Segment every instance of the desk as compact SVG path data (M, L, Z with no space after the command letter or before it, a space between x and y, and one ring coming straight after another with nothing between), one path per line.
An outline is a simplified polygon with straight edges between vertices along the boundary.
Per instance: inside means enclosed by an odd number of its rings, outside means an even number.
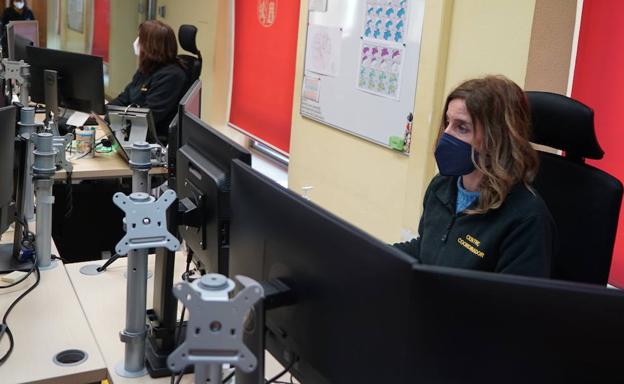
M41 279L39 285L15 306L7 320L15 339L14 351L5 364L0 367L0 382L5 383L57 383L61 384L93 382L106 378L106 366L85 317L63 264L59 264L56 268L41 272ZM66 349L79 349L88 353L88 360L76 366L62 367L53 363L53 355ZM13 300L34 283L35 279L34 275L16 287L0 290L0 317L4 313ZM6 335L0 343L0 354L4 354L10 344ZM8 232L3 238L9 241L13 236ZM56 247L52 243L52 252L57 253Z
M75 180L98 179L124 177L131 177L132 173L127 162L116 152L110 153L96 153L95 158L83 158L71 161L73 167L72 178ZM54 180L64 180L67 173L63 170L55 172ZM166 174L167 170L163 167L158 167L150 170L150 174ZM40 123L45 119L45 114L40 113L35 115L35 121ZM105 134L98 128L96 134L99 139Z
M108 368L109 379L113 384L124 383L170 383L170 378L153 379L147 376L141 378L129 379L118 376L115 372L115 365L124 359L124 345L119 338L119 332L125 328L125 311L126 281L124 276L127 266L127 259L123 258L118 260L108 268L106 272L95 276L87 276L80 273L80 268L85 265L94 264L94 262L67 264L67 271L91 328L96 339ZM281 368L277 362L267 353L266 376L270 376L280 372ZM175 264L175 277L178 282L185 269L185 257L178 253ZM153 278L149 278L148 283L147 307L151 307L153 295ZM148 270L153 272L155 256L150 254L148 264ZM182 383L192 383L192 375L184 375Z
M73 166L72 179L75 180L100 179L109 178L128 177L132 177L132 171L129 167L128 163L116 152L110 153L97 153L94 158L83 158L71 161ZM150 175L162 174L166 174L167 170L163 167L157 167L150 170ZM55 173L54 180L64 180L66 177L66 173L63 169Z

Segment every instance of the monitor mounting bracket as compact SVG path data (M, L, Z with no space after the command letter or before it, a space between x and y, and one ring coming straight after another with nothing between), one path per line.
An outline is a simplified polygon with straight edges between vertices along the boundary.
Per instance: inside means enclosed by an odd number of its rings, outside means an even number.
M247 316L257 302L262 301L264 294L263 287L257 282L245 276L235 276L244 288L233 298L229 300L229 294L235 287L234 281L220 274L207 274L191 283L183 282L175 285L174 294L189 311L189 316L185 341L168 356L167 363L171 372L180 372L190 365L194 365L195 383L204 383L208 379L215 383L221 382L222 364L230 364L247 373L254 371L258 366L257 353L262 355L263 351L252 353L243 341Z

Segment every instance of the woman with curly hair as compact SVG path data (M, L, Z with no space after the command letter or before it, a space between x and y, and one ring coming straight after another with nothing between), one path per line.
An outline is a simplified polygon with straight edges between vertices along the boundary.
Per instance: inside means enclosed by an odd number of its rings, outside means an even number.
M502 76L488 76L483 78L468 80L457 87L447 97L436 144L435 157L440 172L432 180L425 195L418 239L394 245L426 264L541 277L549 277L552 255L556 247L556 231L554 222L544 202L531 186L538 167L538 157L530 142L530 112L526 96L522 89L512 81Z

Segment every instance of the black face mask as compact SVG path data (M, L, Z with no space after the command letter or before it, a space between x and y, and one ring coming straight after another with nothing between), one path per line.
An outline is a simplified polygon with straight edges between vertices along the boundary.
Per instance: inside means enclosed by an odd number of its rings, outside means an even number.
M472 149L471 145L458 139L455 137L444 132L438 143L435 152L435 158L441 175L446 176L461 176L471 173L475 168L471 155Z

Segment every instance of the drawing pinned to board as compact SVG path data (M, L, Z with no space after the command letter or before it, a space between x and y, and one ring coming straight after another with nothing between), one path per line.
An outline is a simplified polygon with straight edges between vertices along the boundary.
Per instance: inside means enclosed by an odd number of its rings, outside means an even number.
M367 0L365 21L363 31L363 37L369 39L374 39L403 44L404 43L407 26L408 4L407 0Z
M399 100L399 86L401 82L402 63L404 54L404 48L399 48L382 45L369 42L362 42L361 47L361 54L358 75L358 81L357 86L360 90L396 100Z
M320 91L321 79L316 77L304 76L303 84L302 97L307 100L314 101L312 102L318 103L320 99Z
M317 73L334 77L338 76L340 63L340 53L342 33L341 28L320 26L318 25L308 25L308 35L306 51L306 60L305 69Z

